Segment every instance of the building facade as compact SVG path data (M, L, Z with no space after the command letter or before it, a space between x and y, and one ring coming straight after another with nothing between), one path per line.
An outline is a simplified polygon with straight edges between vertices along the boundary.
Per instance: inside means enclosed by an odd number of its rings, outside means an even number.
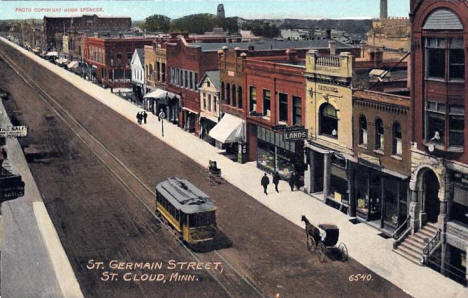
M62 50L62 44L63 34L70 32L119 32L117 33L129 31L131 27L131 18L127 17L119 18L115 17L102 17L95 15L84 15L79 17L48 17L44 16L43 21L43 46L47 49L51 49Z
M349 53L344 52L339 55L322 56L316 51L310 51L306 58L306 107L305 126L309 133L306 145L306 157L307 169L305 175L305 189L308 193L313 194L327 203L336 205L342 210L348 213L352 186L349 176L350 163L355 161L353 156L352 111L352 70L353 56Z
M143 49L139 48L134 51L130 65L131 71L131 78L133 93L135 97L139 102L143 101L144 92L145 76L144 65L145 67L145 57Z
M293 171L298 175L302 185L304 170L303 155L303 139L297 138L288 139L285 133L292 130L304 132L305 120L305 100L306 102L304 71L305 71L304 60L297 58L295 50L287 50L283 56L263 57L256 57L246 58L244 66L247 92L247 101L244 108L247 112L247 129L248 159L256 162L258 168L271 173L276 171L284 179L288 179ZM235 84L226 87L225 95L227 103L239 107L236 103L238 90Z
M220 78L219 71L207 71L200 81L199 89L200 91L200 116L199 120L200 124L200 138L201 138L213 145L215 145L215 140L210 137L209 133L214 126L218 123L221 117L220 104Z
M465 284L467 277L466 256L468 248L468 150L467 120L465 113L467 102L466 82L468 77L467 61L468 47L468 7L464 1L442 1L428 0L410 2L411 11L410 16L412 27L411 87L412 91L413 144L411 154L411 178L410 182L411 196L410 210L412 234L426 230L428 226L436 226L425 247L424 260L426 264L439 270L444 274Z
M350 178L353 184L350 195L350 216L355 217L362 221L366 221L390 236L407 219L408 211L408 185L411 171L411 134L410 97L407 97L366 90L353 92L353 148L357 162L350 165Z
M130 63L134 52L137 48L142 49L144 46L152 43L153 38L137 37L126 37L121 36L117 37L85 37L83 44L84 50L83 60L89 65L93 71L92 75L96 78L98 82L107 87L130 87L131 83L131 74Z

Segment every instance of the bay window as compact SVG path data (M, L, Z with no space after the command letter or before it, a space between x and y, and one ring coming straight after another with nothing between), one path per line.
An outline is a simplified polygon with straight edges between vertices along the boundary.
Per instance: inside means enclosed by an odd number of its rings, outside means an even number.
M464 80L465 58L462 38L453 38L449 39L441 38L425 38L425 51L426 55L425 64L426 79L432 79L450 81L457 81Z

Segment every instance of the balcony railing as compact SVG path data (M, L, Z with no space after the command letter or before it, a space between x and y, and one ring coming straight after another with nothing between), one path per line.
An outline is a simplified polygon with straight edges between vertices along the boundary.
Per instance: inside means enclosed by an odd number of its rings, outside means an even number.
M340 57L334 56L326 56L324 57L318 57L316 61L317 66L318 65L325 66L340 67Z

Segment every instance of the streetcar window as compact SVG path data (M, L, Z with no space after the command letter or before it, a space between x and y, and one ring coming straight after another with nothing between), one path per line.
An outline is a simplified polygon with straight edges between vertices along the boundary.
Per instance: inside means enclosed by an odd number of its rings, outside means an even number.
M190 215L189 220L190 227L196 227L210 225L215 223L215 212L204 212L202 213L201 213Z

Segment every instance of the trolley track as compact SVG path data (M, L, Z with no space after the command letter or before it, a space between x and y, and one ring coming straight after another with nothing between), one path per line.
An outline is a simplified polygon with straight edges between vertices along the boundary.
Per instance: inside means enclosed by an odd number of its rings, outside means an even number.
M248 297L257 296L264 297L262 291L255 286L248 276L242 273L222 255L219 251L215 250L207 253L197 253L193 251L188 247L179 239L178 234L155 213L155 192L149 187L129 168L117 157L109 151L105 145L92 135L90 131L71 115L63 106L26 74L24 70L13 61L4 50L0 50L0 56L17 75L31 88L37 91L39 97L70 129L94 154L103 164L124 188L136 198L139 203L156 219L165 230L173 235L176 240L193 259L198 262L220 262L224 265L222 272L212 271L206 271L225 292L230 297Z

